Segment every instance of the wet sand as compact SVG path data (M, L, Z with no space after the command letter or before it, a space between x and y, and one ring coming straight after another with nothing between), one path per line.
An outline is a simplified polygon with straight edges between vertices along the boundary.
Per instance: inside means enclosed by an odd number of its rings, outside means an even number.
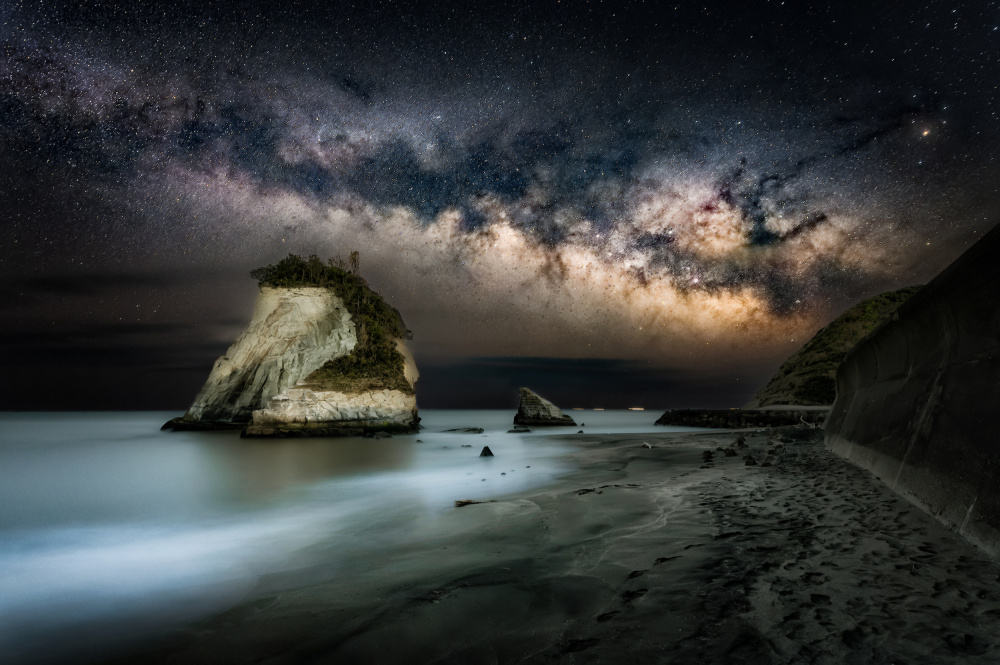
M448 510L428 532L438 535L402 548L379 549L375 533L369 555L346 563L333 582L270 594L262 579L259 599L137 650L115 663L809 663L1000 663L1000 566L868 475L824 449L821 430L787 428L745 433L747 447L731 458L715 450L733 444L735 432L567 436L579 449L573 456L578 469L552 486L508 498ZM744 454L772 461L772 466L745 466Z

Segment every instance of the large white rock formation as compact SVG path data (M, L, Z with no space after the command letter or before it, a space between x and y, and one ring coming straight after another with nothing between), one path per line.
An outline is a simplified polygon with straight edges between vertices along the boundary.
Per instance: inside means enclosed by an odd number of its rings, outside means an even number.
M317 287L277 288L261 287L250 324L221 358L217 359L205 384L179 424L204 425L244 425L250 421L253 412L282 391L293 386L331 359L349 354L357 342L354 326L349 313L340 298L330 289Z
M250 436L279 436L291 434L358 434L376 430L414 430L418 421L415 393L396 390L364 390L354 393L327 390L309 383L309 376L329 361L351 353L358 341L352 316L336 292L326 287L279 288L264 286L260 290L250 324L222 357L216 361L208 379L185 415L166 424L176 429L248 428L243 432ZM412 390L418 375L412 356L399 339L395 344L405 360L404 375Z
M412 431L417 410L415 395L389 389L364 391L355 393L315 390L305 387L296 387L283 392L269 401L264 409L254 411L252 422L244 432L244 436L317 435L359 435L371 431Z

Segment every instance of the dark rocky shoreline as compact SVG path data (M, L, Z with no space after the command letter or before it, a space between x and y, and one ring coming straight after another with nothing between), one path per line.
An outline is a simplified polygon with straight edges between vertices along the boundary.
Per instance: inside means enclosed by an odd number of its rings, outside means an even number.
M336 437L371 437L381 434L388 436L395 434L410 434L418 432L421 428L419 424L420 418L415 416L412 423L401 423L377 421L369 423L358 421L327 421L312 423L287 423L280 426L258 426L251 423L202 422L186 420L182 417L173 418L162 425L161 430L188 431L228 431L241 430L241 438L269 438Z
M189 420L181 416L167 421L160 429L163 431L227 431L242 430L247 426L248 422L203 421Z
M241 433L241 438L310 437L347 437L358 436L367 437L381 434L387 436L394 434L411 434L420 431L419 417L414 417L413 423L402 423L386 421L375 421L368 423L361 421L324 421L313 423L285 423L280 426L248 424Z
M659 425L689 427L700 427L722 429L737 429L783 427L803 424L821 426L829 413L829 409L767 409L763 410L731 409L727 410L697 409L678 409L666 411L654 424Z

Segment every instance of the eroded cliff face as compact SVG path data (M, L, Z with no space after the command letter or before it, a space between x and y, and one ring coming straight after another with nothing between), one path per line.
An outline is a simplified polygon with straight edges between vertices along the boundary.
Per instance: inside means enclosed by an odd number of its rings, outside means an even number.
M331 289L316 287L278 288L261 287L250 324L223 356L217 360L206 382L180 423L208 426L242 426L250 421L254 410L260 408L279 393L295 385L329 360L349 354L358 342L351 316L341 300Z
M825 427L828 447L871 472L907 498L994 555L1000 555L1000 436L995 419L1000 399L1000 260L1000 227L997 227L897 310L890 321L863 340L848 354L837 373L837 397Z
M418 430L419 419L414 386L419 376L414 359L402 339L390 339L391 345L399 355L395 357L400 364L395 371L403 376L347 376L330 367L323 368L308 375L267 401L263 408L253 411L251 423L243 431L243 437L318 436L356 436L382 432L413 432Z
M320 391L301 386L284 391L268 402L265 408L253 412L252 423L243 431L245 437L298 436L357 436L377 431L390 432L414 432L418 422L416 396L397 390L374 390L358 392Z
M243 432L244 437L314 436L355 436L378 432L412 432L418 429L419 420L414 387L419 376L413 357L402 340L396 339L393 344L402 357L403 369L407 390L388 388L363 389L348 391L327 389L315 375L308 376L269 400L263 408L253 412L252 421Z

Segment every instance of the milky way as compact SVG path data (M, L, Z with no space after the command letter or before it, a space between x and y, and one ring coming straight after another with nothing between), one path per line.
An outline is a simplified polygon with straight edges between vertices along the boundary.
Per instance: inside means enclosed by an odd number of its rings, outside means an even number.
M66 334L85 338L103 325L140 338L152 355L200 337L217 343L231 336L246 308L245 270L289 253L333 255L360 249L364 274L403 311L420 361L516 356L642 360L673 368L752 366L763 372L848 304L876 291L927 281L996 221L996 91L1000 14L993 3L970 8L899 6L785 7L783 3L659 7L581 3L438 6L432 14L390 5L321 9L284 3L277 9L209 3L199 8L35 3L3 9L0 104L4 223L8 233L1 264L15 306L8 326L10 347L44 332L69 356ZM53 289L53 281L115 284L114 288ZM183 305L190 296L214 299L216 307Z

